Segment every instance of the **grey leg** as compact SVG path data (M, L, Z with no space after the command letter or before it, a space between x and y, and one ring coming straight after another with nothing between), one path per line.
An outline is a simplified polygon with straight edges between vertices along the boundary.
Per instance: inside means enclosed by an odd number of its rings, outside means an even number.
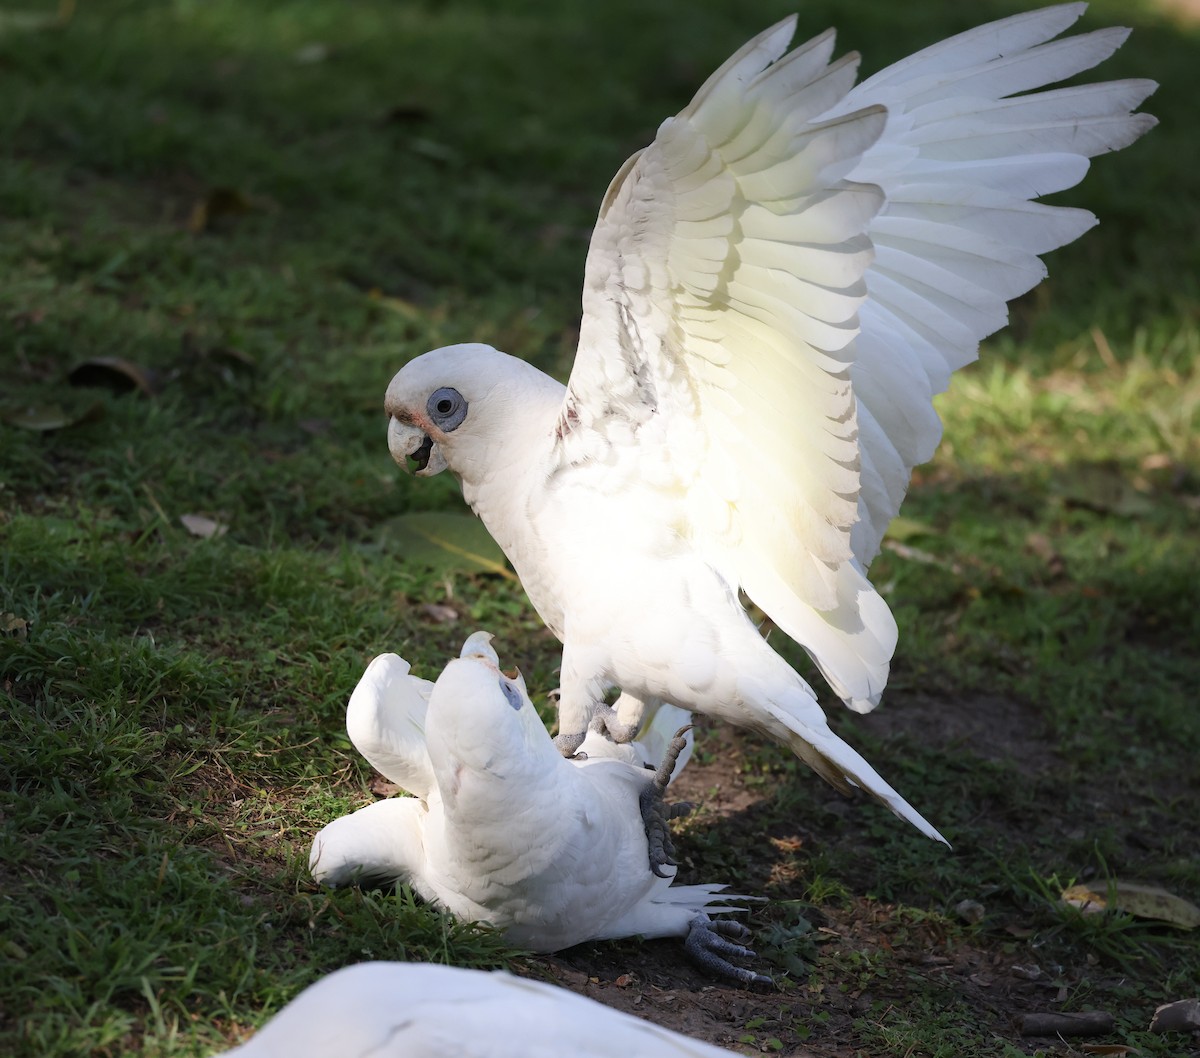
M667 752L653 779L643 790L638 799L648 841L650 869L656 876L665 878L670 876L663 868L677 865L673 855L675 851L668 824L671 819L685 816L691 811L692 805L684 803L669 805L665 802L664 795L680 754L686 746L685 736L691 724L678 730L668 747Z

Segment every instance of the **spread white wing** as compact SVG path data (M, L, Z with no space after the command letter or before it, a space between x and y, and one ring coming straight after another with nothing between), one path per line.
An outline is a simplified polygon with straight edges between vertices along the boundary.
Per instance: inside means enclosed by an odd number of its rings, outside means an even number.
M411 675L409 663L395 654L386 653L376 657L368 666L351 696L347 709L347 732L353 745L374 768L398 786L420 798L427 798L436 784L425 741L425 721L428 702L434 683Z
M1129 112L1155 87L1150 82L1116 82L1007 98L1086 70L1120 46L1124 30L1101 31L1046 44L1081 14L1085 5L1073 4L1009 18L944 41L853 87L857 55L831 63L832 31L784 55L796 21L789 18L749 42L710 78L687 108L661 125L654 142L620 169L603 201L587 260L580 343L559 427L561 460L575 466L636 452L640 474L670 498L675 529L810 652L837 693L854 709L870 709L883 689L896 636L894 620L863 574L906 490L912 466L930 457L941 435L931 396L945 388L951 372L974 358L979 340L1006 322L1006 301L1036 284L1045 272L1036 255L1079 236L1094 220L1083 211L1033 204L1029 199L1076 184L1093 154L1127 145L1155 121Z

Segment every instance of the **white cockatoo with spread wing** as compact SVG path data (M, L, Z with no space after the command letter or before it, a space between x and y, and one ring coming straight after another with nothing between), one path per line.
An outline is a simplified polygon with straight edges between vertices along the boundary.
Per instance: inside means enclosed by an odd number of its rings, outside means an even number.
M930 836L941 836L831 729L809 685L767 645L738 602L742 591L808 652L832 689L853 710L868 711L880 700L898 634L894 618L865 573L919 463L931 457L941 434L932 398L1007 318L1006 304L1046 275L1038 255L1077 238L1096 221L1089 212L1032 201L1078 183L1094 155L1126 147L1155 123L1134 110L1156 86L1133 79L1042 90L1102 62L1125 41L1126 29L1106 29L1055 40L1086 8L1077 2L1005 18L927 48L855 86L857 55L832 61L832 31L788 52L794 17L769 29L740 49L614 178L603 200L588 254L579 347L566 388L530 365L482 344L451 346L416 357L393 378L386 395L391 453L422 476L447 468L512 563L537 611L563 643L558 745L572 753L597 715L617 740L631 738L646 708L666 700L761 732L787 745L837 788L862 787ZM603 698L614 686L622 693L611 709Z
M718 884L673 885L673 864L644 823L691 742L677 726L691 717L676 706L660 710L639 742L620 746L593 731L575 759L563 759L530 701L522 679L502 673L489 633L477 632L432 684L411 674L408 664L395 654L380 655L369 666L347 705L347 730L354 745L379 772L416 796L384 798L328 824L315 836L309 866L316 880L329 885L402 883L461 919L496 926L515 944L545 953L587 941L631 937L684 937L686 952L709 972L745 982L769 980L727 960L754 954L736 942L750 936L744 925L709 914L745 909L729 906ZM667 812L659 811L658 841L664 841Z
M364 962L337 970L305 989L247 1042L224 1053L230 1058L560 1058L564 1053L583 1058L726 1058L735 1053L679 1034L554 985L518 977L502 971L490 972L424 963Z

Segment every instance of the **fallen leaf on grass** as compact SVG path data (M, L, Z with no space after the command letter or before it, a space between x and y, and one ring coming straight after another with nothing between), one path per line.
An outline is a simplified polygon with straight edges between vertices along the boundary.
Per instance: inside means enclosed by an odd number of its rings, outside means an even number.
M191 535L205 539L223 536L227 531L229 527L206 516L193 514L185 514L180 516L180 521Z
M293 61L300 65L313 65L326 61L331 53L328 45L320 42L312 42L298 49L293 55Z
M256 359L250 354L238 348L231 346L217 346L202 350L201 355L206 358L220 364L253 371L257 366Z
M1136 517L1148 513L1154 506L1152 499L1135 487L1115 460L1090 463L1082 463L1072 466L1069 474L1051 483L1051 488L1067 506L1086 509L1097 513Z
M453 512L419 512L395 518L384 524L384 531L398 556L403 562L424 566L437 572L490 573L515 581L515 575L506 568L504 554L478 519L472 516Z
M75 366L68 375L68 381L72 386L105 388L119 394L139 391L149 396L154 396L155 387L151 372L121 357L98 357L86 360Z
M416 608L419 613L434 623L451 624L459 620L459 613L452 607L445 604L427 602L419 604Z
M403 298L385 295L377 288L373 288L368 291L368 296L373 302L398 314L408 321L419 321L425 314L423 309L414 303Z
M209 230L217 220L244 215L248 213L265 209L266 205L264 201L250 196L236 188L219 187L213 189L204 197L194 203L188 221L189 230L197 234Z
M1061 896L1063 902L1086 913L1102 911L1111 908L1137 917L1165 922L1179 928L1189 930L1200 926L1200 907L1157 886L1133 882L1111 880L1103 884L1076 884L1062 891Z
M28 638L28 621L10 612L0 612L0 633L22 639Z
M1085 1044L1080 1044L1080 1050L1087 1054L1096 1055L1122 1056L1139 1053L1137 1049L1128 1045L1116 1044Z
M945 569L958 576L963 576L963 568L955 562L946 560L920 548L913 547L894 539L885 539L882 544L883 548L892 552L904 559L922 564L934 566Z
M65 409L59 403L52 403L20 406L0 412L0 418L12 426L38 432L48 432L66 428L98 420L103 416L103 405L97 401L74 411Z
M0 35L9 32L22 31L26 32L65 27L71 20L75 11L75 0L60 0L55 12L20 10L0 12Z
M1028 551L1044 563L1047 572L1050 576L1055 578L1063 576L1066 571L1066 564L1062 555L1053 545L1049 537L1042 533L1032 532L1026 535L1025 545Z
M374 775L368 784L368 788L376 795L382 797L390 797L400 792L402 788L394 783L379 775Z
M970 899L964 899L955 905L954 911L958 917L968 924L979 924L986 916L986 910L984 905L978 901Z
M442 163L452 162L459 158L459 152L452 147L426 137L418 137L410 138L408 143L409 149L415 153L435 162Z

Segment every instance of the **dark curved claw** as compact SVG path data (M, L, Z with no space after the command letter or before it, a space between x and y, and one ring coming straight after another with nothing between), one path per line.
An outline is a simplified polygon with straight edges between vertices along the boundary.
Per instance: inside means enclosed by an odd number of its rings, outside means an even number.
M691 724L678 730L668 747L663 761L655 773L653 780L644 788L639 796L639 804L648 842L650 870L659 878L671 877L663 868L676 866L675 850L668 823L671 819L686 816L694 806L686 803L666 804L664 795L680 754L686 746L685 736Z
M684 945L686 952L693 961L707 972L716 977L731 979L745 985L756 984L774 986L773 980L769 977L730 963L729 958L756 958L754 951L727 938L733 938L739 941L747 940L752 932L741 923L731 920L711 920L704 914L693 919Z

